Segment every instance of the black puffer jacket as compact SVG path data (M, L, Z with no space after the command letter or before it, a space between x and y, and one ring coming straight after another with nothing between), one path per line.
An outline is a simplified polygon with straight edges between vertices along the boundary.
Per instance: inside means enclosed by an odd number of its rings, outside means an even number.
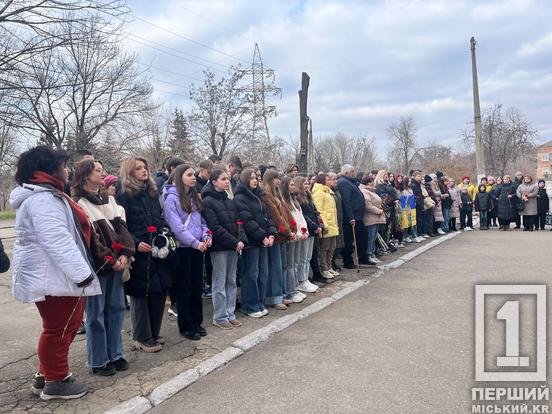
M254 247L261 246L264 239L269 236L277 233L276 227L265 204L262 200L262 191L258 188L252 191L240 182L236 186L233 202L240 218L244 223L244 229L249 242L249 247Z
M312 200L308 200L307 203L301 205L302 212L306 222L310 237L315 236L315 232L318 228L322 229L323 226L319 224L319 214Z
M424 199L422 190L421 186L422 184L414 179L412 179L412 184L411 184L414 197L415 197L416 207L423 210L424 205L423 200Z
M549 198L547 193L546 188L539 188L538 193L537 203L537 207L538 213L539 215L547 213L549 210Z
M476 195L475 203L475 207L476 211L488 211L492 210L493 206L493 200L491 195L490 192L483 191L483 192L479 191Z
M231 199L229 199L226 192L217 192L210 182L201 191L203 206L202 214L206 221L209 228L213 233L213 244L209 251L214 251L235 250L240 240L247 246L247 238L242 225L238 225L239 216L236 208Z
M136 249L141 241L150 244L154 234L148 232L147 227L154 226L160 231L165 224L162 219L162 212L158 197L150 195L148 187L142 191L137 193L121 192L116 197L117 201L125 210L127 227L134 240ZM131 277L125 284L125 290L128 295L142 297L152 293L165 293L171 285L171 279L167 262L151 257L151 253L144 253L137 250L131 268Z
M10 262L9 258L5 252L4 249L1 239L0 240L0 273L3 273L8 271L10 267Z

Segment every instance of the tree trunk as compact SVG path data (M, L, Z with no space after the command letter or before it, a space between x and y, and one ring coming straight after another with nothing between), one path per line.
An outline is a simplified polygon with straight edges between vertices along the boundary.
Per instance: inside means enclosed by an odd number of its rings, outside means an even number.
M306 173L308 168L308 124L309 118L307 114L307 108L308 90L310 78L306 72L302 72L302 87L300 91L298 91L299 96L300 114L300 149L297 161L300 172Z

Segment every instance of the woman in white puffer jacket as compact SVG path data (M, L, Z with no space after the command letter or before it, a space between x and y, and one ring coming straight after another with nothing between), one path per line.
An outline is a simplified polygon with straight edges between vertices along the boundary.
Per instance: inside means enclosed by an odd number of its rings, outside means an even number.
M32 391L45 400L57 398L64 399L78 398L86 394L86 387L75 382L69 372L68 361L68 351L83 317L85 301L83 297L101 294L101 289L89 253L90 242L95 236L85 212L72 200L62 192L67 179L65 164L67 157L65 151L55 150L40 145L24 153L19 157L15 179L19 186L10 194L10 205L16 209L16 239L13 251L13 294L16 299L25 303L35 303L42 319L43 330L38 345L39 370L34 376Z

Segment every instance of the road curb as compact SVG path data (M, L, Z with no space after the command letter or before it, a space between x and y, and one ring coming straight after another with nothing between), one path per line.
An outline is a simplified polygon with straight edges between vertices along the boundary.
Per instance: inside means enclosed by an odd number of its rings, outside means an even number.
M141 414L162 403L208 374L232 361L263 342L267 341L273 336L299 321L322 310L353 292L370 283L369 279L361 279L348 285L332 295L322 299L297 312L279 318L267 325L254 331L235 341L227 348L196 366L174 377L155 388L148 396L140 396L134 397L110 409L105 413L114 414ZM397 268L423 253L456 236L461 233L451 233L430 242L387 264L376 266L379 270L375 276L379 277L386 272Z

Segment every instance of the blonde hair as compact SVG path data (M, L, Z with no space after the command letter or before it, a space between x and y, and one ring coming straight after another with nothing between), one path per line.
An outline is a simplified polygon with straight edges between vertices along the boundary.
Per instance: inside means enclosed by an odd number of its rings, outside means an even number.
M120 176L121 188L123 192L126 192L132 195L136 195L142 191L147 189L150 196L156 196L157 189L156 185L151 176L147 160L141 157L127 157L122 161L120 169ZM133 173L136 167L137 162L143 162L148 173L148 179L146 183L141 182L134 177Z
M375 185L380 184L384 182L384 177L387 173L387 171L382 169L383 170L379 170L374 180Z

